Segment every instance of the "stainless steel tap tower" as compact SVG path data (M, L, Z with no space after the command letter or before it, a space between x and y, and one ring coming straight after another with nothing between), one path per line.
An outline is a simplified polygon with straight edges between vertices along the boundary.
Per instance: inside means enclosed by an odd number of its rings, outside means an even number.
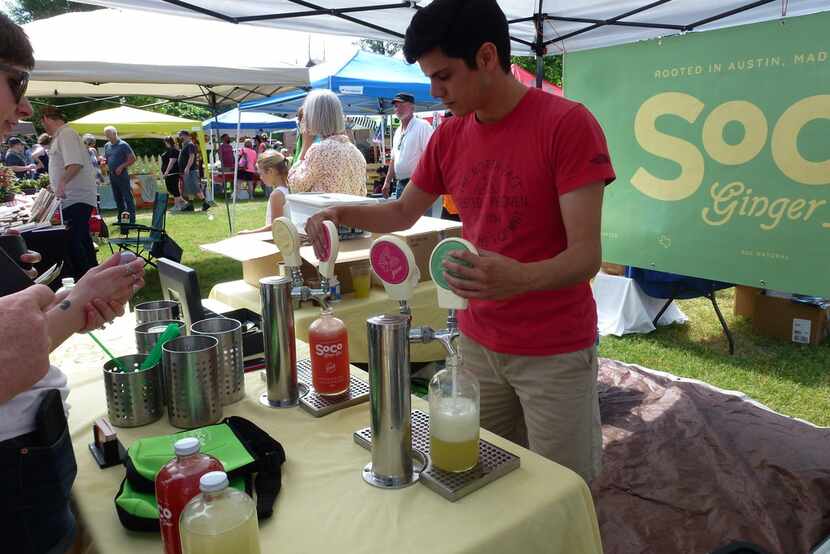
M292 280L288 277L273 276L260 279L260 288L266 369L267 392L261 396L260 401L263 405L274 408L294 407L298 404L300 396L306 392L298 383L294 320L292 302Z
M363 479L372 485L383 488L403 488L417 481L418 475L413 469L410 390L409 339L410 316L402 315L380 315L367 319L369 364L369 379L371 391L370 411L372 438L372 461L363 470Z

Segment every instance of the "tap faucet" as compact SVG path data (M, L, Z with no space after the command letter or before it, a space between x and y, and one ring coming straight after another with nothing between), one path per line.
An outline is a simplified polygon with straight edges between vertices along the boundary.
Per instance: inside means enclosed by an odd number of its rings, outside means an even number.
M320 288L312 288L305 285L300 274L299 282L296 278L292 278L292 287L291 294L293 307L296 311L301 308L303 302L311 301L317 303L323 309L328 309L331 297L331 293L329 279L321 277Z
M409 340L410 344L424 344L436 341L440 343L444 348L448 356L455 356L457 351L454 343L460 334L458 328L456 313L456 309L448 309L447 327L443 329L435 330L428 326L421 326L410 329L409 336Z

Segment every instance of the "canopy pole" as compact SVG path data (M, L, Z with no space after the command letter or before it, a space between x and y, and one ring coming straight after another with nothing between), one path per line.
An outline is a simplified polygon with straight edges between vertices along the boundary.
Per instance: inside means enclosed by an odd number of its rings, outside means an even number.
M542 12L544 0L539 0L537 13L534 15L534 19L536 35L534 45L534 49L536 57L536 88L542 89L544 72L544 53L545 53L543 28L545 15Z
M234 160L234 170L233 195L233 208L231 222L231 235L233 235L233 224L235 221L237 197L238 195L238 173L239 145L241 129L241 111L240 104L237 104L237 110L238 118L237 122Z
M217 140L214 144L212 151L211 157L214 161L211 165L210 170L210 186L214 192L213 185L214 174L213 169L215 167L215 154L219 144L218 138L219 134L219 126L217 102L215 92L211 91L208 96L209 105L213 115L214 121L214 125L216 128ZM233 234L230 210L227 200L226 195L224 195L227 216L228 220L229 232L231 235ZM224 172L222 172L221 161L221 156L220 158L220 172L223 190L225 189ZM214 198L210 200L215 200L215 193Z

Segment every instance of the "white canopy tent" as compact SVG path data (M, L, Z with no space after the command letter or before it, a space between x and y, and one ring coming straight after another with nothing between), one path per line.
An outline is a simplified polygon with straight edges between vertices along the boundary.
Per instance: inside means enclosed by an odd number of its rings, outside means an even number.
M509 19L513 54L540 54L589 49L685 32L739 25L830 10L830 3L826 0L498 0ZM197 18L222 20L231 22L387 40L402 40L412 15L429 1L359 0L319 0L314 4L301 0L193 0L186 2L170 0L79 0L85 3L113 7L126 7L165 13L186 14Z
M129 95L146 95L205 104L227 105L262 96L269 96L286 88L309 85L306 62L352 44L356 40L346 37L327 37L305 33L237 25L215 20L206 20L134 10L99 10L70 13L26 24L24 28L33 43L36 64L28 90L28 96L52 96L99 97Z

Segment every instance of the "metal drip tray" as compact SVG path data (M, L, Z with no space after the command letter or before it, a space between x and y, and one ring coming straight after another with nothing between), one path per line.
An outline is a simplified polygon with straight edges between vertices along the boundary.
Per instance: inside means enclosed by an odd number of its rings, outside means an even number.
M461 473L450 473L431 466L430 458L429 415L419 410L414 410L411 415L412 425L412 448L423 454L427 460L427 468L420 473L420 482L435 492L453 502L518 468L520 464L520 458L484 440L479 440L479 464L471 470ZM367 450L371 450L372 433L369 427L354 432L353 437L355 442Z
M312 387L311 364L309 359L297 361L297 374L298 382L305 383L308 387L308 393L300 399L300 406L314 417L320 417L339 410L368 401L370 389L367 383L353 376L350 377L350 389L339 396L323 396L316 393Z

